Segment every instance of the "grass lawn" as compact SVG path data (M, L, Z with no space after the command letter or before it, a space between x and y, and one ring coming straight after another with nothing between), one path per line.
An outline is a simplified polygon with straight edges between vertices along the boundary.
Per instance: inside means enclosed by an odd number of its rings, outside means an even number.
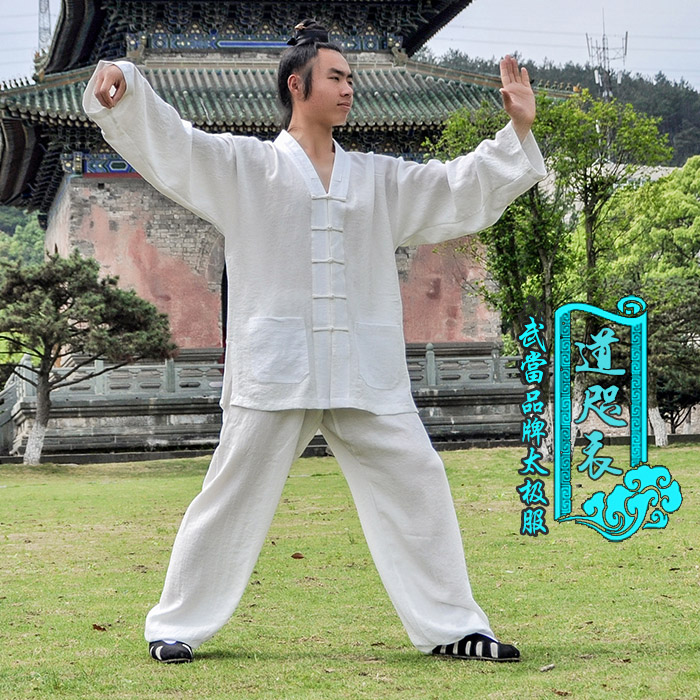
M452 661L422 655L411 647L375 572L345 483L333 459L305 459L295 464L251 582L233 619L214 639L199 649L194 665L162 666L148 659L142 629L145 614L158 599L174 535L187 504L200 489L207 459L87 466L0 467L0 699L54 698L147 699L172 698L438 700L455 698L700 699L700 446L675 446L664 450L650 449L649 462L665 464L682 487L684 502L663 531L642 531L623 543L610 543L585 526L554 523L548 510L549 535L532 538L519 535L521 505L515 491L523 448L443 452L458 511L474 593L501 639L519 645L524 660L518 664ZM606 453L624 462L625 448L608 448Z

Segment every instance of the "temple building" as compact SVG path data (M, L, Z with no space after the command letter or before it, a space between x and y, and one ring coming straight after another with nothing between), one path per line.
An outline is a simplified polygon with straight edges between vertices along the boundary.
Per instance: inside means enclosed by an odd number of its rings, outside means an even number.
M185 351L218 358L223 347L226 285L222 237L212 226L160 195L105 143L97 126L88 119L81 109L81 96L98 60L128 59L136 63L159 95L198 128L213 132L229 131L270 140L280 131L276 98L276 67L294 26L304 17L314 17L329 29L331 40L341 45L355 75L355 103L346 126L335 133L345 150L371 151L422 160L424 139L437 136L445 119L458 108L479 106L485 101L500 109L499 78L450 70L412 60L411 56L472 0L416 0L412 1L312 0L306 2L111 0L64 0L49 52L37 59L35 80L0 85L0 203L37 211L46 230L46 249L66 256L73 248L99 261L105 273L118 275L122 286L131 288L169 315L174 341ZM483 277L483 271L447 246L435 252L429 247L399 249L396 256L402 286L407 344L479 343L486 350L500 340L499 316L465 290L464 280Z
M138 65L161 97L177 108L182 117L202 129L274 138L279 130L275 80L277 62L295 24L303 17L313 16L330 28L331 39L342 46L356 76L356 100L347 125L336 136L346 150L368 150L422 159L422 141L437 134L447 115L464 106L478 107L484 99L500 106L499 84L495 78L463 74L412 61L409 57L471 1L433 0L410 2L325 1L321 2L163 2L128 0L65 0L49 52L37 65L36 84L5 86L0 92L2 143L0 159L0 202L38 211L47 230L46 249L67 255L73 247L99 260L103 268L169 315L176 343L183 348L214 348L222 344L222 291L226 285L222 238L211 226L161 196L103 143L99 129L82 114L81 95L98 59L130 59ZM448 251L402 250L397 255L404 293L407 342L494 341L500 337L497 316L463 291L463 279L479 273Z

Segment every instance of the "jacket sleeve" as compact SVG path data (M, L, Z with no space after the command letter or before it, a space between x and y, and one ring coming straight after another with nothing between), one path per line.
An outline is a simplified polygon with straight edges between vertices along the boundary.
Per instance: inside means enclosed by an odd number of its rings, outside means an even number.
M194 128L190 122L181 119L176 110L160 98L133 64L127 61L112 62L123 71L127 86L125 94L116 106L110 109L102 107L94 94L97 71L111 62L100 61L86 88L83 98L83 108L87 115L100 126L104 139L146 180L165 195L214 225L222 232L226 221L225 204L231 200L231 188L235 186L235 138L230 134L210 134Z
M510 123L491 140L484 141L473 152L445 163L435 160L422 164L396 159L387 168L386 177L387 200L390 207L395 246L433 244L478 232L494 224L511 202L546 176L545 165L535 140L530 132L522 145Z

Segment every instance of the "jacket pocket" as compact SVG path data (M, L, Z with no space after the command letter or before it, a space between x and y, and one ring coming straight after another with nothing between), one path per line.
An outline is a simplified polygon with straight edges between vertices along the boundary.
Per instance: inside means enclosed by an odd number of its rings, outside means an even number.
M309 375L309 359L305 325L303 318L289 317L252 317L248 324L249 331L250 365L253 377L259 382L270 383L296 384L304 380Z
M405 352L402 329L395 325L360 323L355 324L359 371L362 378L368 386L378 389L394 389L400 382L405 364Z

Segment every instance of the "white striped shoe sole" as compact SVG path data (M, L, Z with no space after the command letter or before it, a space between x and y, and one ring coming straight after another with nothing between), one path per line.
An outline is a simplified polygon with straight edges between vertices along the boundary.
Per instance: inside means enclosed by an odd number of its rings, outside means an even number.
M483 635L476 633L467 636L453 644L437 646L433 650L431 654L448 658L482 660L500 662L517 662L521 659L519 652L513 645L502 644Z
M149 652L151 657L155 660L161 663L171 664L178 663L187 663L193 661L193 649L187 644L182 642L167 640L158 640L149 644Z

